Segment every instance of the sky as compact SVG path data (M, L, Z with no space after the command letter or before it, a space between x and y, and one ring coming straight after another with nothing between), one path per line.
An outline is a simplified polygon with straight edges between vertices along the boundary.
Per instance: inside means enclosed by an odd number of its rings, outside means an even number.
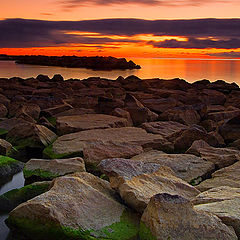
M0 17L0 54L19 55L51 55L104 56L127 57L178 58L240 58L240 0L115 0L43 0L39 1L25 0L1 0Z

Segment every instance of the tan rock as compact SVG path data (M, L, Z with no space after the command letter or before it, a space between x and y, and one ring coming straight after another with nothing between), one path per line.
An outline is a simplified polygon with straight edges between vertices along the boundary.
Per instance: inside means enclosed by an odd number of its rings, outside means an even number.
M0 155L7 155L8 152L12 149L12 145L10 143L3 139L0 139Z
M162 194L158 194L152 197L141 218L140 239L142 240L153 239L164 240L168 239L175 240L197 240L231 240L238 239L234 231L226 226L219 218L212 214L202 211L194 209L190 201L180 196L164 193Z
M166 166L171 168L175 173L177 177L178 177L189 183L194 184L196 180L197 181L201 181L207 177L211 175L215 168L214 164L196 156L188 154L166 154L162 152L156 150L152 150L152 151L142 153L131 158L132 160L152 163L156 163L162 166Z
M143 212L152 196L158 193L162 193L177 194L183 196L187 198L192 198L199 193L194 187L188 184L181 179L175 176L174 172L170 168L153 163L146 163L138 161L129 160L125 159L107 159L102 161L99 166L102 172L104 172L109 177L112 188L116 189L119 193L121 197L127 204L129 206L133 208L140 213Z
M223 186L228 186L238 188L240 188L240 162L236 162L236 163L228 167L223 168L217 171L212 174L212 178L206 180L201 183L197 186L196 186L201 192L206 191L212 188Z
M32 237L33 232L41 237L41 229L44 233L43 238L48 238L49 234L56 229L61 233L62 238L71 239L73 230L75 233L74 237L81 239L100 238L104 238L116 240L120 239L125 240L136 237L138 230L137 220L134 214L118 201L116 194L111 188L108 182L103 180L88 173L75 173L75 174L57 178L53 182L52 187L49 191L30 200L20 205L11 212L8 221L10 227L15 226L25 234ZM29 229L27 224L19 223L18 219L25 219L25 223L30 223L37 228ZM67 229L70 231L63 231Z
M60 135L65 134L82 131L84 130L99 129L111 128L118 127L125 127L128 125L127 120L123 118L119 118L114 116L101 114L83 114L85 115L66 116L58 117L56 120L56 124L57 130Z
M236 162L240 160L240 152L237 150L232 149L228 148L216 148L212 147L202 140L198 140L193 143L186 153L193 154L197 156L199 156L205 159L210 162L214 163L217 168L221 168L229 166Z

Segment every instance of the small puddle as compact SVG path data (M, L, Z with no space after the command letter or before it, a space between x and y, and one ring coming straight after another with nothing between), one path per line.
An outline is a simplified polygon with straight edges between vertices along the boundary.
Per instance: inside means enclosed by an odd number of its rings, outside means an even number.
M5 181L4 185L3 183L2 185L0 181L0 195L1 195L13 189L20 188L24 186L25 180L23 174L23 172L21 172L16 174L11 178L10 178L8 182ZM10 232L8 227L7 227L5 223L5 219L9 216L8 215L7 213L1 213L0 211L0 240L7 240L8 238L9 232Z

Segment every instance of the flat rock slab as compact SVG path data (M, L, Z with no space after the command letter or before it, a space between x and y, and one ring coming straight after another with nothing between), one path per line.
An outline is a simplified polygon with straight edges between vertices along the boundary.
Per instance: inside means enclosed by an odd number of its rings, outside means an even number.
M57 117L56 121L56 125L58 133L63 135L64 134L65 134L82 131L84 130L99 129L111 128L118 127L124 127L128 126L128 121L124 118L120 118L115 116L100 114L82 114L84 115L66 116Z
M164 194L158 194L152 197L142 216L141 220L140 237L141 240L156 239L186 240L231 240L238 239L233 229L231 229L223 223L219 218L212 214L201 210L194 209L190 201L180 196L163 193Z
M157 134L158 134L165 138L168 138L180 131L188 128L189 127L178 122L170 121L160 121L158 122L154 122L144 123L140 126L150 133Z
M233 227L238 237L240 237L240 188L233 188L225 186L226 187L220 187L212 189L209 190L198 195L194 201L194 204L197 204L194 208L198 210L201 210L215 214L218 217L227 225Z
M196 186L201 192L206 191L212 188L223 186L228 186L238 188L240 188L240 162L238 162L228 167L223 168L217 171L212 174L212 178L206 180L201 183L197 186Z
M101 141L102 142L122 143L139 146L153 148L170 151L172 150L172 146L169 142L164 139L159 135L147 133L144 129L132 127L123 127L125 128L120 128L98 129L90 130L64 135L58 138L53 144L51 150L53 154L70 154L78 152L82 152L84 148L86 148L89 143L97 142Z
M210 162L214 163L217 168L221 168L229 166L240 160L240 151L228 148L218 148L212 147L202 140L198 140L198 141L193 142L192 146L190 147L186 153L195 154L193 155L199 156L205 159Z
M161 166L155 163L146 163L138 161L129 160L125 159L106 159L101 162L99 166L102 171L109 177L112 188L116 189L119 193L121 197L127 204L129 206L133 208L137 211L141 213L143 212L152 196L158 193L165 193L178 194L187 198L192 198L200 193L192 186L188 184L181 179L175 176L173 171L170 168Z
M118 199L108 182L88 173L75 173L75 174L57 178L53 182L52 187L49 191L30 200L20 205L11 212L8 221L8 225L12 228L16 227L26 235L32 237L34 232L34 239L57 239L54 233L58 233L63 239L71 239L73 231L75 238L84 240L93 239L109 239L116 240L120 239L124 240L131 239L137 236L138 232L138 222L134 214L118 201Z
M43 179L52 179L56 177L76 172L82 172L86 171L84 162L82 158L78 157L74 158L64 159L55 159L51 160L43 159L32 159L26 163L24 170L24 177L27 178L35 176L35 177L39 177Z
M156 163L162 166L167 166L169 167L175 172L176 176L182 179L187 182L192 183L193 183L198 180L200 181L211 175L211 174L215 169L215 168L214 164L194 155L186 154L166 154L160 151L154 150L151 151L142 153L131 158L133 160L147 162Z

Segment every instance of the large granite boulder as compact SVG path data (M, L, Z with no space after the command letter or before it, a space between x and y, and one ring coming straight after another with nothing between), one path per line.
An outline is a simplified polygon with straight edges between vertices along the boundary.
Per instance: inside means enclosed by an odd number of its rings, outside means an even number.
M194 201L195 206L194 209L201 210L212 213L221 219L223 223L224 223L229 226L233 227L239 239L240 235L240 188L233 188L225 186L224 187L220 187L211 189L198 195Z
M60 137L53 143L51 147L47 148L44 152L48 157L53 158L57 158L68 155L76 154L81 155L84 148L86 148L88 144L101 141L107 144L110 142L111 146L113 144L111 143L142 146L144 148L151 148L158 149L170 152L172 151L172 144L166 140L161 137L163 136L148 133L143 129L132 127L126 127L122 128L96 129L64 135Z
M119 193L121 197L127 204L129 206L133 208L137 211L141 213L143 212L152 196L158 193L164 193L177 194L185 197L190 199L197 195L200 192L192 186L188 184L181 179L175 176L174 172L170 168L153 163L145 163L140 161L136 161L124 159L118 159L106 159L102 161L99 166L102 172L106 174L109 178L112 188L116 189Z
M53 181L51 189L47 192L36 197L20 205L11 212L7 221L8 226L13 229L18 229L21 233L31 239L81 239L85 240L92 239L101 239L124 240L136 238L138 233L138 220L134 214L122 204L118 202L118 198L108 182L88 173L75 173L75 174L57 178Z
M121 118L109 115L99 114L82 114L84 115L67 116L57 117L56 121L56 125L58 133L61 135L86 130L97 129L101 129L119 127L127 127L128 123L126 119L125 118Z
M177 177L178 177L189 183L194 184L205 179L211 175L215 168L214 164L194 155L186 154L167 154L160 151L154 150L152 150L135 156L131 158L132 160L145 162L148 163L156 163L162 166L166 166L171 168L173 170Z
M86 171L85 169L85 165L83 159L79 157L78 158L76 157L77 158L61 159L55 159L51 160L43 159L32 159L27 162L23 170L25 179L26 178L33 177L37 177L43 179L51 179L68 174L76 172L82 172Z
M229 166L236 162L240 160L240 151L229 148L218 148L212 147L208 144L202 140L198 140L193 142L192 146L188 149L186 153L193 154L197 156L199 156L205 159L210 162L214 163L216 167L218 169Z
M228 186L233 187L240 188L240 163L239 161L234 164L228 167L223 168L217 171L212 174L212 178L206 180L199 184L197 187L201 192L206 191L212 188L223 186Z
M140 237L141 240L158 239L185 240L218 240L231 240L238 239L233 229L230 228L224 224L222 222L219 218L212 214L200 210L194 209L190 201L180 196L164 193L153 196L151 199L141 218Z
M143 106L141 102L136 99L133 95L129 94L127 94L125 100L125 110L127 110L130 114L134 125L139 125L145 122L149 122L157 120L158 116L156 113L151 112L148 108Z

